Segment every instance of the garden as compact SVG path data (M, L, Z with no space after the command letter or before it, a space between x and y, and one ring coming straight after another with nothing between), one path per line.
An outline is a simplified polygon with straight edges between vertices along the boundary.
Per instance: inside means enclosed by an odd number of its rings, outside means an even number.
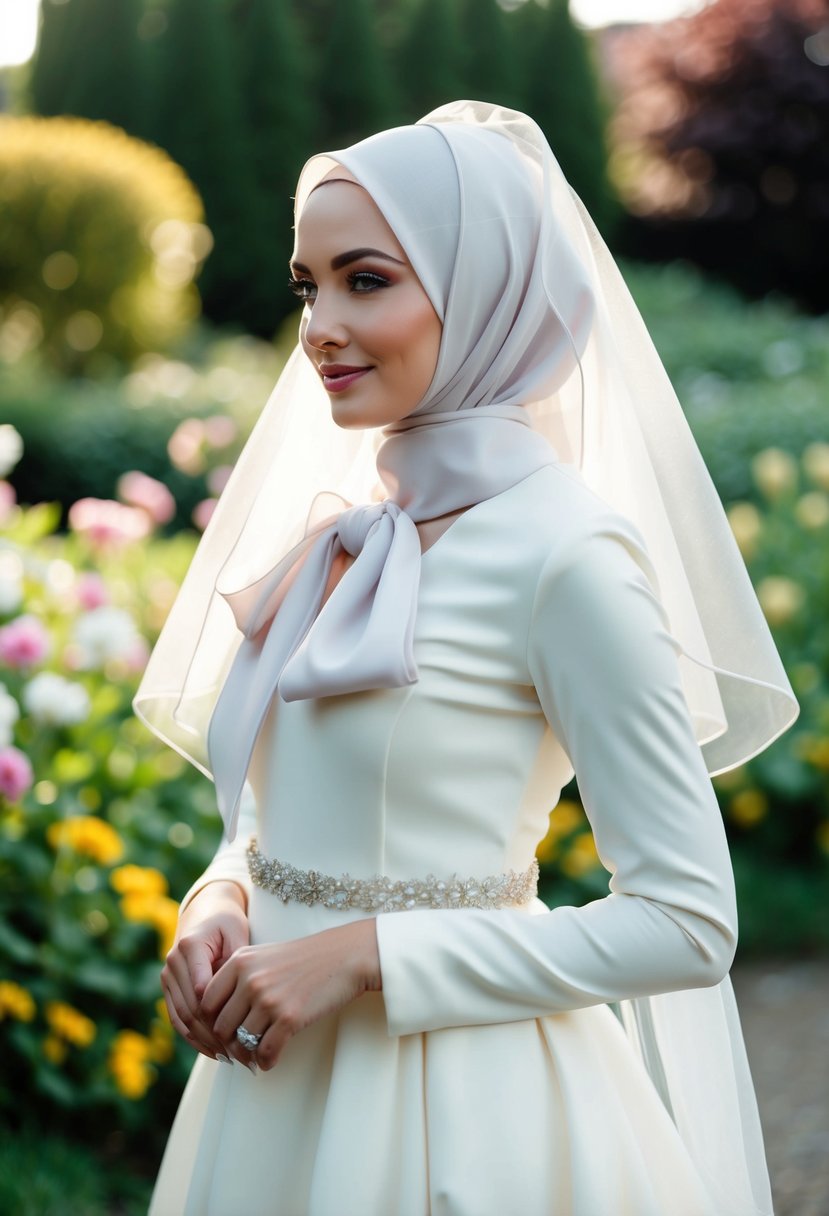
M140 1214L193 1054L173 1033L160 998L159 971L176 929L177 900L206 865L220 837L212 784L136 720L130 705L150 651L237 455L292 346L297 321L285 291L263 334L227 305L232 258L208 272L221 231L215 194L193 179L169 153L76 106L66 118L43 106L37 113L0 116L0 796L0 1127L0 1211L21 1216ZM627 258L622 269L670 374L721 498L800 704L798 722L764 754L715 780L737 873L743 959L826 954L829 922L815 913L829 878L829 317L772 293L753 300L681 257L654 264ZM539 850L543 895L549 904L587 902L607 891L575 782L556 809ZM173 33L181 3L143 9L144 37L162 65L150 14L166 14ZM79 2L70 0L48 18L64 21ZM42 53L33 80L46 80Z

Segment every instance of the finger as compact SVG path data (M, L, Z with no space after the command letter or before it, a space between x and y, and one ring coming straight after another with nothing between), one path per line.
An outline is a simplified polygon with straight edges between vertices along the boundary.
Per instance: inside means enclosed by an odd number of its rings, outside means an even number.
M284 1024L273 1024L267 1028L259 1045L256 1054L256 1062L263 1071L268 1071L276 1065L283 1050L292 1033L288 1026Z
M188 989L192 992L195 1006L200 1002L205 989L212 978L216 964L222 962L222 958L216 958L214 951L208 943L200 939L184 938L179 945L180 954L184 962L187 972Z
M229 1000L240 979L240 963L243 956L243 951L237 951L212 977L205 988L201 998L199 1007L201 1015L209 1026L213 1026L217 1017Z
M177 1032L194 1048L212 1057L219 1053L224 1053L224 1045L189 1007L176 980L175 975L165 967L162 977L162 986L172 1025Z
M192 1047L196 1050L211 1056L215 1055L216 1049L202 1029L195 1023L191 1021L191 1016L176 985L168 984L164 989L165 1000L171 1024L176 1032Z

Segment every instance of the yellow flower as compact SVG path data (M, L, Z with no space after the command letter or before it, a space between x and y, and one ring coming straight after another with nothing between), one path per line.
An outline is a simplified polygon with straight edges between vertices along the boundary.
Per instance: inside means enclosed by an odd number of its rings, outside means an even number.
M174 1052L173 1041L173 1033L169 1021L154 1020L150 1026L149 1040L150 1044L150 1057L154 1063L163 1064L170 1060Z
M800 608L804 598L803 589L799 584L788 578L779 576L770 576L760 581L757 587L757 595L767 621L771 626L781 626L790 620Z
M770 447L757 454L752 461L752 470L756 484L765 497L770 500L775 500L795 487L797 480L797 465L795 459L788 453L778 448Z
M812 766L822 771L829 772L829 738L823 738L815 739L809 739L803 749L804 757Z
M743 557L748 560L753 556L762 530L762 516L758 510L753 504L746 502L738 502L731 507L727 513L732 532Z
M0 981L0 1022L8 1015L18 1021L29 1022L35 1017L36 1006L31 994L24 988L12 981Z
M536 856L542 864L550 861L556 856L560 841L573 832L584 823L584 813L578 803L566 799L559 802L551 813L547 833L536 849Z
M178 903L170 897L138 892L129 892L121 898L121 909L126 919L133 922L152 925L159 934L161 957L165 957L172 947L178 922Z
M716 775L713 779L714 784L717 789L725 791L734 789L740 785L746 778L746 770L744 765L740 765Z
M821 442L814 442L805 449L802 459L804 469L810 480L824 490L829 490L829 443Z
M108 1067L120 1093L131 1100L141 1099L155 1079L155 1071L149 1062L153 1057L154 1047L151 1040L135 1031L124 1030L117 1033L111 1045L108 1061Z
M818 845L825 853L829 854L829 820L825 820L818 825L816 832L816 837Z
M560 865L564 874L572 878L579 878L597 867L600 863L592 833L588 831L577 836L561 860Z
M43 1053L50 1062L59 1066L67 1056L67 1046L64 1041L53 1034L48 1034L44 1039L42 1045Z
M729 802L729 815L740 826L746 828L753 827L767 815L769 805L767 797L762 791L755 789L748 789L735 794Z
M119 1056L127 1056L139 1060L147 1060L151 1053L151 1045L148 1038L133 1030L122 1030L117 1033L113 1040L111 1050L115 1054Z
M55 849L66 847L103 865L111 865L120 860L124 852L124 845L117 831L108 823L94 816L79 816L52 823L47 830L47 841Z
M168 888L168 883L164 875L158 869L129 864L121 866L113 870L110 875L110 882L113 888L121 895L133 894L156 895L166 895Z
M94 1040L96 1036L96 1027L94 1022L79 1011L64 1002L53 1001L46 1004L45 1012L46 1019L53 1033L72 1045L83 1048L88 1047Z
M829 497L826 493L816 490L804 494L798 501L795 508L795 512L798 520L806 529L817 530L825 526L829 521Z

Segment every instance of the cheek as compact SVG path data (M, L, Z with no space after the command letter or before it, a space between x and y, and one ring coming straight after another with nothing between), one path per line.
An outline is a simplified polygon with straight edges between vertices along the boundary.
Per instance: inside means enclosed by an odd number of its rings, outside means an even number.
M428 299L420 296L395 317L389 317L388 328L389 347L394 346L399 354L400 361L408 376L417 380L423 392L433 377L437 362L442 330L442 326Z

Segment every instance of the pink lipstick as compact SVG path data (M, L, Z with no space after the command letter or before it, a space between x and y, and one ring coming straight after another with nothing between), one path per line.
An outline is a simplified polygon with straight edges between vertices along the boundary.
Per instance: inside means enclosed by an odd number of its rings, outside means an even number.
M338 393L346 390L371 371L372 367L360 367L347 365L331 364L319 368L325 389L329 392Z

